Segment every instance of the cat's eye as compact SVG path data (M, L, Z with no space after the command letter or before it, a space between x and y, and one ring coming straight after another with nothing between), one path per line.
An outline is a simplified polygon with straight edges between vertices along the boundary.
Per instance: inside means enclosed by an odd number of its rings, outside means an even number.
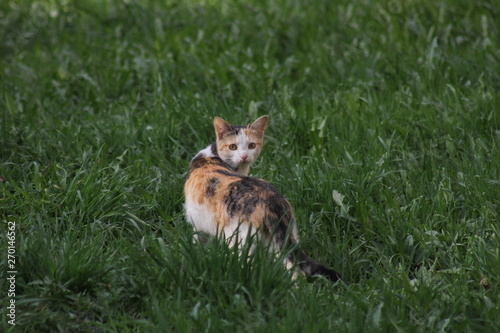
M248 145L248 149L255 149L256 148L256 144L255 143L251 143Z
M230 150L236 150L237 149L237 145L235 144L230 144L229 147Z

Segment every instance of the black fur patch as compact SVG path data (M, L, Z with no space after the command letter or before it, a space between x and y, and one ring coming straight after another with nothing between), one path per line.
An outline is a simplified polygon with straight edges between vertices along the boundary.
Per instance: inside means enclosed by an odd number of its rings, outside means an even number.
M208 197L213 197L215 194L216 189L219 183L220 183L220 179L219 178L213 177L208 180L208 183L206 189L205 196Z
M256 192L256 187L254 183L245 179L246 177L240 180L235 182L231 184L228 190L228 194L225 196L224 201L227 211L231 217L233 217L238 214L241 214L248 217L252 214L256 206L261 200Z
M246 128L246 126L243 126L237 125L232 127L235 129L236 134L239 134L241 130Z
M212 143L211 147L211 151L213 155L218 156L219 156L218 153L218 148L216 142Z
M225 176L235 177L242 178L242 176L233 172L227 170L219 169L220 170L215 170L215 172Z
M207 164L214 164L218 166L222 167L226 169L230 169L230 167L223 161L218 156L212 157L206 157L201 154L199 154L195 156L195 157L191 162L189 168L186 178L186 180L189 178L192 171L198 168L200 168L206 165Z
M267 182L251 177L236 175L232 173L227 173L223 170L218 170L219 173L240 178L240 180L231 184L228 190L228 194L225 196L224 201L228 214L232 217L239 214L248 217L252 214L258 204L265 206L268 213L264 220L264 229L271 234L276 232L279 233L280 243L284 240L289 223L291 219L291 208L286 200L282 196L277 189Z
M247 128L246 126L236 125L231 125L229 129L226 131L225 131L223 136L225 137L229 136L238 135L241 131L242 130Z
M186 180L189 179L190 175L192 172L194 170L198 168L202 167L208 162L206 158L200 154L199 154L195 156L191 162L189 168L186 178Z

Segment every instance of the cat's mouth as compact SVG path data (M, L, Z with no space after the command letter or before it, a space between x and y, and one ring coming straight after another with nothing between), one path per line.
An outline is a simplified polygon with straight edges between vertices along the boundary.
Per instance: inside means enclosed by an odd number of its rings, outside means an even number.
M247 160L245 161L241 160L237 161L231 160L226 161L226 163L233 169L237 171L237 170L241 170L241 168L244 168L249 166L250 164L251 166L251 161Z
M251 164L251 161L247 159L246 160L240 159L236 161L231 159L232 160L225 160L225 162L229 164L231 166L236 167L242 165L246 165Z
M239 163L234 161L230 159L225 160L223 161L226 162L231 168L235 169L240 165L243 163Z

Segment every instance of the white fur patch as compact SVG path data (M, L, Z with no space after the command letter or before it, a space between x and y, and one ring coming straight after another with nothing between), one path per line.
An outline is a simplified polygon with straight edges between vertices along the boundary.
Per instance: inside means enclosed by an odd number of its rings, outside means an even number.
M245 163L252 164L250 163L254 162L258 154L258 149L248 149L248 145L251 143L248 136L241 130L238 135L236 142L238 148L233 158L234 164L237 165L243 163L242 157L247 156Z
M205 232L211 235L215 235L217 232L216 223L213 214L203 205L198 204L186 197L185 210L187 219L193 226L196 231L200 231Z
M237 245L241 249L245 244L247 240L250 235L257 235L257 228L251 228L248 223L239 223L235 218L223 229L224 235L230 247Z
M202 156L209 157L214 157L213 153L212 152L211 145L209 145L209 146L200 151L195 157L201 154Z

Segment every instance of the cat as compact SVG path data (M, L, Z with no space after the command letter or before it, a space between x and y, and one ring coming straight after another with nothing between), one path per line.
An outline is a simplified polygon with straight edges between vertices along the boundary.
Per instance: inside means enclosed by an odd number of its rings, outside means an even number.
M268 116L263 116L246 126L233 126L217 116L213 121L216 137L216 141L198 153L191 161L184 186L186 219L194 226L195 231L215 235L223 235L228 241L230 246L243 246L248 234L255 235L269 246L272 251L290 251L285 261L287 269L292 269L296 262L301 272L307 276L321 275L333 281L341 279L339 273L317 262L297 248L298 236L294 213L290 204L274 186L264 180L248 176L251 164L255 161L263 147L264 132L268 121Z

